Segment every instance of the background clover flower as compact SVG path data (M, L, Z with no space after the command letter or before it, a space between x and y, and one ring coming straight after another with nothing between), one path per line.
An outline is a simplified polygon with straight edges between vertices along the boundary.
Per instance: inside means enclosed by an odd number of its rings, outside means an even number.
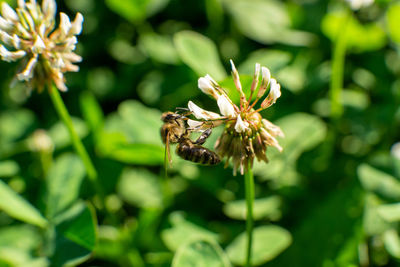
M60 24L58 28L55 28L56 2L53 0L43 0L41 6L34 0L27 2L23 0L18 0L18 7L14 11L5 1L1 5L0 28L0 37L2 44L0 46L0 55L3 61L12 62L22 59L21 70L16 77L19 81L25 81L31 89L37 88L41 92L46 84L54 83L59 90L64 91L68 90L65 84L64 72L77 72L80 68L73 64L83 60L80 56L74 53L77 41L77 35L81 34L83 17L79 12L72 23L65 13L60 12Z
M255 72L250 90L250 95L247 99L243 90L238 73L232 60L232 74L236 87L240 94L240 106L235 105L222 87L208 75L199 79L198 84L201 91L215 98L221 114L219 114L201 109L190 100L188 104L189 109L197 120L188 120L188 123L191 128L201 131L205 129L223 124L225 125L225 130L219 138L215 146L216 152L222 157L226 157L226 167L229 163L230 159L232 159L235 175L239 168L242 175L249 166L252 167L255 158L268 162L266 151L268 146L274 146L280 151L283 151L276 138L278 136L283 137L283 133L280 128L262 117L259 112L269 107L274 104L281 94L279 83L275 79L271 77L269 69L256 64L255 68ZM259 109L255 109L255 105L262 99ZM262 77L260 86L258 86L260 72L262 73ZM269 93L265 96L268 89Z

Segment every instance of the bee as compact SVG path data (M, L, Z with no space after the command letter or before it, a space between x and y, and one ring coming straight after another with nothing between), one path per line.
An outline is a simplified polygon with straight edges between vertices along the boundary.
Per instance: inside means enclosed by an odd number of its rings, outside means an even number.
M202 146L211 133L211 129L210 128L206 130L198 137L196 141L192 141L190 138L191 131L186 124L186 117L180 114L171 112L164 112L161 118L164 123L161 129L161 135L163 143L166 145L166 155L171 163L172 159L171 158L169 144L177 144L176 151L177 155L186 160L205 165L217 165L220 161L219 156L214 152Z

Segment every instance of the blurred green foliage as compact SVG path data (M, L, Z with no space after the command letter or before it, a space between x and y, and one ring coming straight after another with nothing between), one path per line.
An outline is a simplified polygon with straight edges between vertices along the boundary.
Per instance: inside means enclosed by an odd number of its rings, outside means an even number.
M377 0L373 5L352 13L348 22L347 52L342 99L344 113L338 121L330 118L329 88L332 45L341 33L343 21L350 10L344 1L213 0L195 1L173 0L59 0L58 9L68 14L83 13L85 20L77 51L84 58L79 72L67 75L68 92L62 95L72 116L75 128L90 153L105 191L105 208L89 182L80 159L74 154L67 130L58 118L47 94L28 93L22 84L9 87L17 66L1 62L0 103L0 266L231 266L243 266L245 255L244 219L246 214L243 177L233 175L230 166L201 167L183 160L173 154L173 163L167 179L163 176L164 148L159 135L161 112L185 106L190 99L208 110L217 111L217 104L197 89L197 79L208 73L224 87L236 102L240 98L229 75L229 59L233 59L240 73L244 89L248 93L256 61L267 67L282 86L282 95L274 106L263 112L264 117L280 126L285 134L279 141L284 150L280 153L272 148L268 150L269 163L257 162L253 168L256 179L255 222L253 264L264 266L398 266L400 259L399 223L400 219L400 153L394 144L400 140L400 1ZM221 130L217 127L204 146L212 148Z

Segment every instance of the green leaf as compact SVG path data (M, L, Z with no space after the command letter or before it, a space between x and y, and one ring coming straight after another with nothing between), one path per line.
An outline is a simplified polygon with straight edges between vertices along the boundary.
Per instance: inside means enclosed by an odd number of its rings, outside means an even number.
M164 160L164 147L162 146L150 144L138 144L120 143L119 140L115 139L116 143L109 143L107 149L102 151L103 155L121 162L129 164L146 165L151 165L151 166L163 164ZM102 137L118 137L115 135L111 135L107 134ZM110 139L107 141L110 142Z
M229 260L226 256L221 248L216 243L203 240L196 240L198 241L191 242L184 245L179 249L175 255L172 263L172 267L187 267L189 266L194 267L200 267L204 266L211 267L227 267L231 266Z
M122 1L118 0L106 0L106 3L109 8L117 14L133 23L139 22L143 20L147 17L152 15L156 13L162 9L168 4L169 0L126 0Z
M52 263L56 266L61 266L65 265L74 266L86 260L94 249L96 242L96 227L97 223L92 208L83 202L79 202L64 213L58 216L55 220L57 224L56 229L56 237L55 252L52 258Z
M93 134L97 135L102 131L104 123L104 115L100 105L97 100L91 92L87 91L81 93L80 98L80 106L85 120Z
M400 259L400 240L398 232L394 229L389 229L391 230L387 230L383 235L383 240L385 247L389 254L397 259Z
M32 226L24 224L25 225L16 225L4 227L0 229L0 251L4 248L12 248L19 249L23 251L29 252L33 251L38 248L41 242L41 237L39 231Z
M117 126L122 128L126 134L129 142L137 143L141 143L162 145L161 138L159 134L162 125L161 116L161 112L155 109L149 108L145 106L138 101L128 100L120 104L118 108L118 116L122 119ZM114 129L119 131L120 128Z
M266 218L273 220L280 219L281 215L280 207L282 203L282 199L278 196L273 196L259 199L255 199L253 207L253 216L254 220L260 220ZM246 220L246 212L247 214L246 201L244 200L238 200L227 203L223 208L223 211L228 217L239 220Z
M73 154L62 154L53 164L48 173L46 181L47 185L46 198L47 210L46 214L48 218L52 218L73 204L78 198L81 184L85 175L85 169L79 157Z
M47 220L42 216L38 210L23 198L15 192L6 184L0 180L0 210L2 210L10 216L14 218L25 222L31 224L36 225L40 227L45 227L47 224Z
M254 0L250 1L246 0L239 0L233 1L225 0L224 3L227 9L232 16L239 30L247 37L264 44L268 44L276 42L300 46L308 46L315 42L315 36L306 32L297 31L290 29L290 18L286 6L281 1L269 0Z
M400 4L398 3L393 3L388 9L386 15L387 25L388 23L389 34L392 40L397 43L400 44L400 23L399 19L400 13Z
M128 203L132 205L142 208L159 208L163 206L162 200L163 201L161 189L160 184L160 178L152 173L144 169L126 169L122 174L119 182L117 186L117 191L120 196Z
M65 125L60 121L59 121L50 128L48 132L49 135L53 141L56 148L56 149L60 149L65 147L71 144L71 140L70 135ZM83 139L88 133L88 129L84 121L78 118L72 118L72 122L75 130L80 138Z
M379 208L382 204L382 200L373 194L366 194L365 205L363 217L363 229L366 234L370 236L382 234L384 232L394 226L394 224L387 221L380 215Z
M389 222L396 222L400 221L400 203L395 203L393 204L388 204L380 205L377 209L378 212L380 216L384 219Z
M248 56L244 62L242 62L238 68L240 74L246 74L250 75L254 74L255 64L258 63L262 66L266 66L270 69L272 76L275 76L278 71L284 67L289 64L292 59L292 55L288 52L279 50L265 49L260 49L253 52Z
M191 31L181 31L183 32L176 33L174 37L174 42L179 55L182 61L195 71L197 75L202 76L209 74L217 81L222 80L226 75L224 68L220 61L217 48L213 41L206 37L198 33Z
M255 228L253 234L252 253L252 257L251 261L253 265L260 265L273 259L285 250L292 242L292 238L289 232L283 228L276 226L272 225L268 225ZM228 255L232 263L243 266L245 264L246 258L247 236L245 232L237 237L226 249Z
M21 138L28 133L33 126L35 121L35 117L33 113L28 110L21 109L17 110L10 110L2 111L0 115L0 140L3 142L11 142Z
M168 36L159 35L154 33L147 33L140 36L139 43L140 47L144 50L147 55L154 60L162 63L171 64L176 64L180 62L178 55L173 43L172 39Z
M386 43L386 35L384 31L379 24L375 22L367 24L361 24L358 20L353 17L348 18L346 12L342 11L340 12L328 13L323 19L321 25L322 32L333 42L335 42L339 34L342 34L344 26L347 27L347 44L348 48L356 52L361 52L372 51L377 50L383 47ZM348 20L346 26L343 25L347 18Z
M18 163L14 161L8 160L6 161L4 161L0 162L0 177L11 177L17 175L20 169Z
M201 240L213 240L217 241L217 234L207 230L202 227L195 224L187 220L183 217L181 213L175 212L169 216L170 223L171 221L172 228L166 229L161 232L161 237L166 246L172 251L176 251L179 247L185 243L190 241Z
M394 177L388 174L378 170L366 164L361 164L357 170L358 175L361 183L364 188L365 189L381 195L385 197L396 199L400 199L400 182Z
M295 113L284 117L275 122L274 123L280 127L285 134L285 138L279 138L279 143L283 148L283 152L279 153L276 149L269 150L267 154L270 161L267 169L264 162L257 162L254 166L254 173L261 176L262 179L279 179L283 182L292 183L297 176L296 171L296 162L302 153L314 147L320 143L325 139L327 132L326 124L316 116L304 113ZM285 180L281 179L285 176Z

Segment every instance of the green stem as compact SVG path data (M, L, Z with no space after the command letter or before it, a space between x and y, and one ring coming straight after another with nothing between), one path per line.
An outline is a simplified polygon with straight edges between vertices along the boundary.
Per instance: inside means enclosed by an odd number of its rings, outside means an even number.
M246 259L246 267L251 267L251 255L252 247L253 219L253 214L254 192L254 179L250 162L249 161L247 168L247 170L245 174L245 191L247 208L246 219L247 244Z
M55 108L58 114L63 122L67 128L73 145L77 153L81 159L86 169L89 179L94 183L95 189L99 195L102 203L104 200L104 194L101 186L98 180L97 172L89 156L78 135L75 130L70 116L57 88L53 85L49 87L49 93ZM101 208L105 208L104 206Z
M331 80L330 87L331 113L331 118L336 119L340 118L343 112L343 108L341 99L341 95L343 87L343 83L344 69L346 50L348 33L348 25L352 15L351 11L348 10L339 29L341 29L334 44L333 51Z

